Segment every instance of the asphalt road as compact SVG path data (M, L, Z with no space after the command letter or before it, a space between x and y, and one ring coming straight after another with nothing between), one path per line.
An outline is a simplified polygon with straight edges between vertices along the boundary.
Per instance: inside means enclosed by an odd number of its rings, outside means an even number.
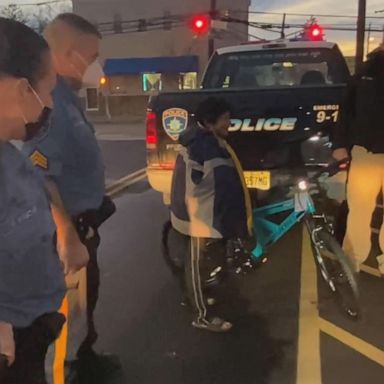
M100 140L99 142L104 158L106 165L106 178L108 184L121 178L133 172L146 166L146 153L144 140L121 140L117 141L105 140Z
M128 383L146 384L153 383L202 383L294 383L297 334L299 277L299 254L294 251L296 247L300 248L300 231L296 231L291 239L281 242L275 251L280 258L273 258L263 271L258 271L240 281L234 280L225 290L229 295L220 295L226 300L223 312L235 325L234 331L227 335L214 335L195 330L190 325L192 318L188 310L179 305L180 297L176 283L165 266L160 253L160 240L162 225L167 218L167 210L162 207L161 199L154 191L146 190L143 183L140 192L131 192L117 199L118 213L103 229L103 242L101 250L102 288L98 311L98 322L101 335L99 349L119 355Z
M305 276L301 264L312 263L312 257L303 242L302 228L298 226L270 250L267 263L260 269L242 278L234 278L218 292L220 311L235 324L232 333L224 335L214 335L193 329L190 325L192 319L189 310L179 305L180 299L178 287L162 260L160 246L162 225L168 218L168 211L162 204L161 196L152 190L145 181L132 187L116 199L118 212L102 229L102 243L100 251L100 262L102 273L101 292L97 310L97 323L100 336L97 346L98 351L108 352L118 357L122 368L121 376L116 381L100 379L100 383L139 384L262 384L266 383L279 384L341 384L382 383L384 375L384 304L384 281L364 273L359 277L365 316L360 322L353 322L343 316L317 274ZM141 142L111 142L106 145L102 144L111 178L117 178L145 165ZM313 288L315 296L308 303L305 294ZM303 377L300 367L306 367L309 375ZM301 309L310 306L309 313ZM304 332L304 322L310 325Z

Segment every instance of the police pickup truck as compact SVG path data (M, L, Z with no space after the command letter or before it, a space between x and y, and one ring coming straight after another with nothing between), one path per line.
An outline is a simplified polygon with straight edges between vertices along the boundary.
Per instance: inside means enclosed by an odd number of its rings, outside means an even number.
M350 74L344 58L336 44L323 41L281 41L270 43L256 43L218 49L210 61L202 80L201 89L195 91L162 93L150 99L147 115L147 157L149 182L154 189L163 193L165 205L169 203L173 167L180 148L178 141L179 136L194 118L194 112L199 102L210 96L221 97L227 100L232 107L232 122L229 139L243 166L248 187L258 195L268 195L292 182L292 174L297 170L324 165L330 161L332 132L338 120L341 104Z

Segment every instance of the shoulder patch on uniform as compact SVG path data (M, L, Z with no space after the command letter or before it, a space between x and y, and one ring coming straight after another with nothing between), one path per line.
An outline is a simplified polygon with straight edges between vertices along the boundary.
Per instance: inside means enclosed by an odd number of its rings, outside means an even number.
M35 150L30 156L30 158L34 166L38 166L44 169L48 169L48 159L42 153L37 150Z

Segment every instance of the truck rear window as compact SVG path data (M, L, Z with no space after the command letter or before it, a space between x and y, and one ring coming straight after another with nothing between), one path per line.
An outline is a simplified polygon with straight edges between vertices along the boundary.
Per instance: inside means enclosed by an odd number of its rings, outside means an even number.
M322 49L290 49L241 52L215 56L209 66L203 82L203 88L257 88L280 87L295 87L321 85L343 84L347 82L349 74L345 61L338 49Z

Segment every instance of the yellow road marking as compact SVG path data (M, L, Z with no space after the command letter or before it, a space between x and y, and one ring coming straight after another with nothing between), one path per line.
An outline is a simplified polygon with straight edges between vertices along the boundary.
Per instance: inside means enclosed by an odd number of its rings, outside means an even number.
M366 357L371 360L384 367L384 351L355 336L341 328L323 319L320 319L320 327L321 331L334 338L341 342L350 348L358 352Z
M113 198L114 197L119 193L126 189L128 187L147 177L147 169L143 168L126 176L115 182L110 185L107 186L106 190L108 195Z
M320 331L330 336L374 362L384 367L384 351L350 333L328 321L319 317L317 306L318 299L317 280L317 271L315 263L313 259L311 245L309 235L304 227L302 253L300 301L298 353L296 384L322 384L321 374L320 339ZM361 270L374 276L382 277L377 269L362 264Z
M363 272L379 278L381 278L381 274L379 270L376 268L371 267L364 264L360 265L360 270L363 271Z
M317 308L318 297L317 284L317 275L316 266L313 259L311 245L309 236L304 226L302 251L301 280L299 326L298 354L297 369L297 384L321 384L320 338L318 309Z

